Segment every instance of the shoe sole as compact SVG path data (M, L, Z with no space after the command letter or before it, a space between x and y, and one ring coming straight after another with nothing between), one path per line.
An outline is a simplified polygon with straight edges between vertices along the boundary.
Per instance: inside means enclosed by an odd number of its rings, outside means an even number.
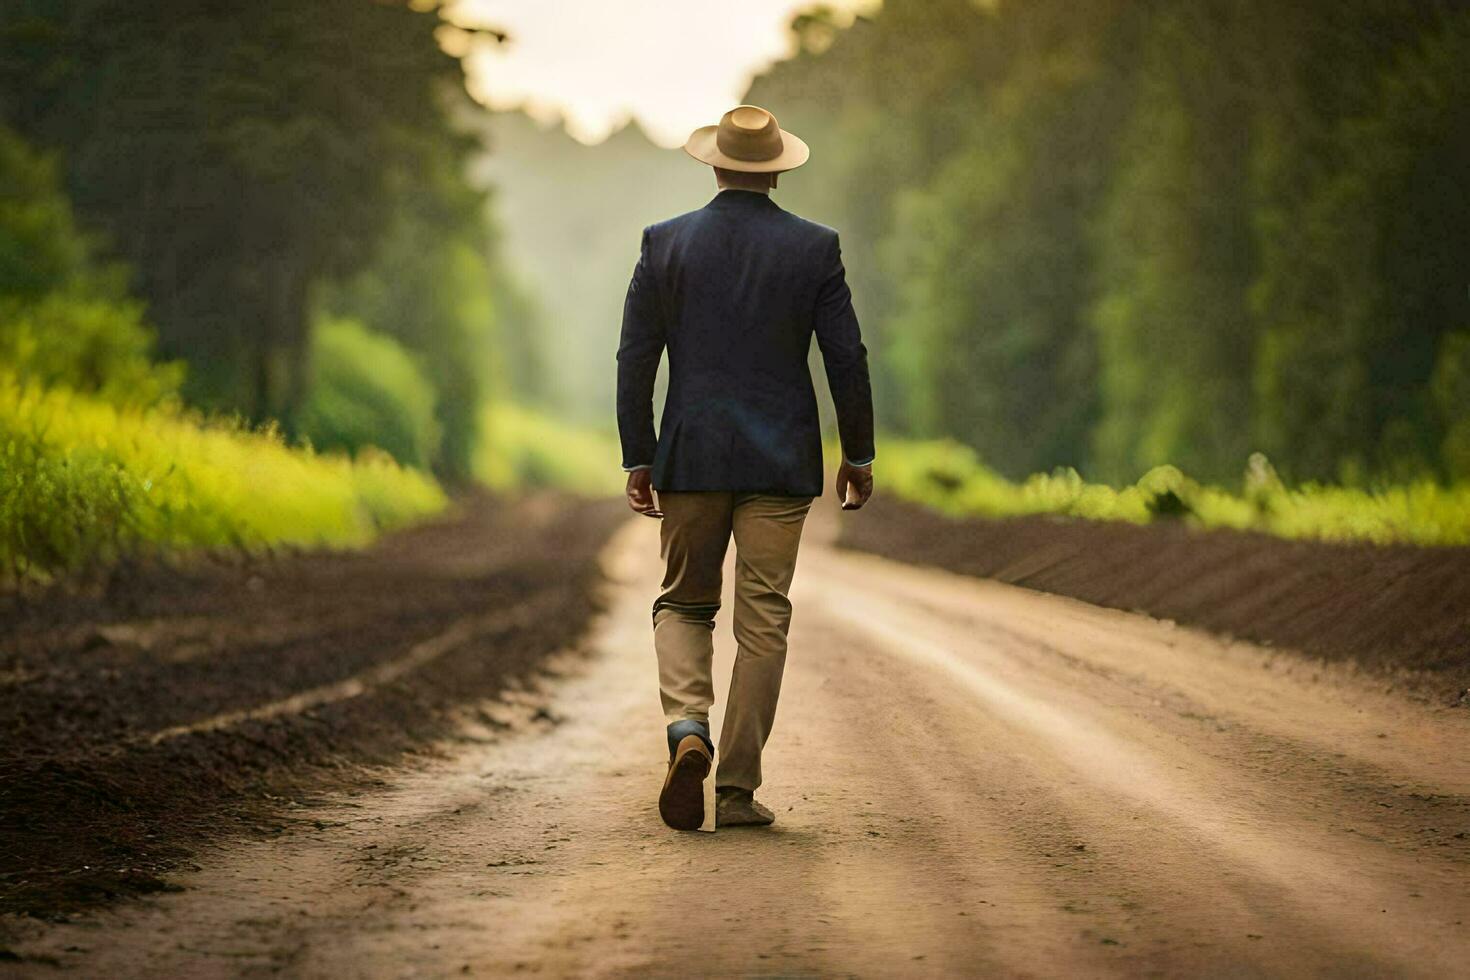
M704 822L704 798L703 783L710 770L711 758L698 736L693 734L681 741L659 798L659 812L665 823L675 830L697 830ZM692 739L695 744L685 744Z

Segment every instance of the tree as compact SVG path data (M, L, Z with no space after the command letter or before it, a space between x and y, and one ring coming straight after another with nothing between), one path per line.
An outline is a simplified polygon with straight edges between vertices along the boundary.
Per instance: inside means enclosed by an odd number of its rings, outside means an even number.
M847 32L833 33L829 17L807 18L803 53L759 79L750 94L812 137L820 179L793 178L790 197L800 209L842 228L859 309L874 338L880 418L893 430L958 437L1008 472L1083 461L1119 481L1164 461L1216 480L1234 476L1251 450L1264 449L1295 479L1458 472L1464 418L1455 406L1464 359L1467 175L1464 0L1309 0L1162 0L1083 4L895 0Z
M318 294L318 306L328 317L351 317L395 339L419 355L427 377L437 392L435 411L442 441L432 461L446 476L466 478L479 437L478 424L482 393L497 374L498 333L497 261L492 252L485 196L468 188L461 179L459 157L445 153L433 161L433 168L396 192L397 206L391 222L367 265L356 274L324 287Z
M889 0L875 19L861 19L835 37L826 17L799 19L801 53L756 79L745 99L771 107L784 126L805 135L814 148L812 164L782 185L781 197L800 212L839 229L855 303L872 356L874 396L879 416L900 427L907 425L908 400L903 396L901 338L891 335L886 325L897 301L898 283L883 273L882 244L892 230L897 196L906 188L924 186L964 142L981 90L1003 74L1008 40L1002 29L1007 24L986 5L967 0Z
M897 285L894 316L883 326L908 399L907 419L918 434L951 436L976 448L991 465L1014 475L1086 462L1096 399L1096 347L1087 320L1092 288L1088 234L1110 172L1105 147L1126 101L1119 97L1124 78L1111 67L1112 47L1127 42L1107 4L1092 5L1086 15L1096 21L1084 30L1072 5L1038 2L1029 6L1015 27L1006 81L987 92L966 128L967 145L948 156L927 187L900 195L884 271Z
M1248 207L1253 109L1247 88L1240 84L1234 52L1250 32L1240 4L1193 2L1150 10L1141 42L1141 63L1129 115L1119 134L1119 150L1095 247L1098 288L1094 318L1101 353L1100 412L1094 437L1095 465L1110 480L1129 480L1165 462L1213 479L1236 473L1248 454L1255 327L1246 302L1256 262Z
M1462 272L1470 265L1470 204L1463 191L1470 182L1470 82L1463 67L1470 56L1470 14L1420 10L1411 41L1376 52L1355 74L1340 116L1327 121L1320 156L1333 166L1317 168L1296 184L1297 198L1269 228L1275 237L1257 289L1266 332L1256 378L1261 411L1259 437L1268 450L1288 460L1293 475L1317 478L1459 472L1442 453L1461 416L1432 392L1438 374L1440 390L1452 390L1461 348L1452 338L1470 319Z
M322 280L350 273L368 261L395 212L399 193L446 152L468 152L469 144L452 133L443 104L445 94L463 87L459 63L442 51L434 36L440 19L405 2L260 0L256 3L163 1L141 4L103 0L14 0L0 17L5 116L34 139L66 152L68 185L81 216L138 270L138 285L159 324L163 349L192 363L190 394L204 404L288 417L301 402L309 373L307 340L311 290Z

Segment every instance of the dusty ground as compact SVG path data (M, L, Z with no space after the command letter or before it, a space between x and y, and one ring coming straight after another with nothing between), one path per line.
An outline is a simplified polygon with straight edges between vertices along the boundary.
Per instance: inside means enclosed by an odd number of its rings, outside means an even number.
M385 786L310 803L276 840L239 840L203 856L178 893L155 896L57 926L12 919L14 973L49 977L58 965L96 976L760 975L765 976L1441 976L1464 975L1470 954L1470 711L1407 701L1347 672L1076 601L828 549L830 498L811 529L796 583L792 658L762 796L779 814L775 827L677 835L660 826L654 805L663 750L648 633L648 607L656 582L654 522L629 522L606 554L611 602L582 655L567 656L539 697L556 724L528 724L507 735L469 722L436 760L385 775ZM485 707L530 717L527 696ZM717 662L727 672L731 654L724 613Z
M189 865L198 846L221 833L277 834L293 820L280 804L367 779L362 763L393 763L454 728L464 706L511 688L541 667L544 656L579 639L592 613L598 553L622 515L615 504L540 494L520 500L465 499L443 519L387 538L365 552L320 553L121 569L99 587L69 587L38 596L3 597L0 609L0 909L50 917L118 896L168 889L170 872Z
M1411 696L1470 707L1470 547L1382 546L1286 540L1256 533L1197 529L1181 522L1160 521L1149 525L1038 517L1003 520L954 518L881 494L857 520L844 522L840 544L907 562L926 564L1183 623L1261 643L1303 651L1321 659L1364 667Z

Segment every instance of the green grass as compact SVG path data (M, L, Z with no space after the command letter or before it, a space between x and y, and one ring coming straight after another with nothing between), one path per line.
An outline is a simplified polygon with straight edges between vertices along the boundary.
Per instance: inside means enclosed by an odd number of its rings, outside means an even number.
M481 415L481 443L474 462L474 476L492 489L507 490L529 487L555 487L591 496L621 495L626 478L621 470L619 445L614 435L563 421L530 408L502 402L486 406Z
M1051 515L1142 523L1173 517L1201 527L1257 531L1285 538L1411 544L1433 546L1470 545L1470 483L1446 487L1432 481L1365 489L1322 485L1284 486L1263 456L1251 457L1239 493L1199 483L1171 466L1156 467L1133 485L1119 488L1086 482L1072 469L1034 475L1021 482L1009 481L985 467L973 451L949 441L880 440L876 472L879 490L958 516L1010 517L1026 515Z
M41 579L112 561L125 554L223 548L253 550L278 545L347 547L365 544L381 531L432 514L445 506L446 498L432 477L396 464L384 453L366 452L353 459L288 447L277 433L206 418L174 406L125 407L58 388L45 388L0 374L0 579Z

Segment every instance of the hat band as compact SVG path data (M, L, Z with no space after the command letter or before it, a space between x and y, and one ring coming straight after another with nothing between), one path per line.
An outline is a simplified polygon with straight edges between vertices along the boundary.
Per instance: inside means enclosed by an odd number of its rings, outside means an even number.
M771 127L771 132L733 132L721 126L716 135L716 145L720 152L731 158L746 162L760 162L773 160L780 156L784 148L779 128Z

